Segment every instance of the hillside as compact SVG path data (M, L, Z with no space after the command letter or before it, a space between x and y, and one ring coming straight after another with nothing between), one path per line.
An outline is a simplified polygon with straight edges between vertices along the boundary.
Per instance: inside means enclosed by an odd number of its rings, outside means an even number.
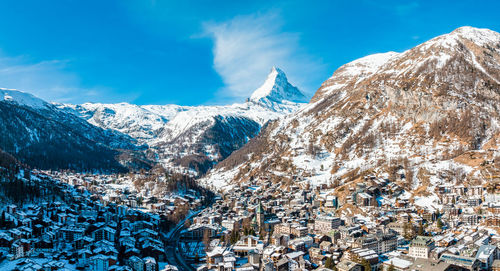
M35 168L48 169L70 169L82 171L125 171L129 168L138 168L149 167L148 163L143 161L139 152L141 147L137 146L135 140L123 134L98 128L75 116L61 111L52 105L27 93L14 90L0 89L0 94L3 99L0 100L0 148L17 158L23 163Z
M227 189L231 183L252 178L263 178L285 183L295 180L302 180L314 184L325 184L334 187L344 184L348 184L369 174L386 178L401 185L408 191L413 191L412 199L418 200L420 196L432 194L435 186L442 183L453 184L468 183L483 184L499 175L500 165L499 145L500 59L500 34L490 30L467 27L462 27L448 34L437 37L402 53L393 52L371 55L351 62L337 69L331 77L323 83L307 106L283 119L270 123L260 135L222 162L205 178L201 180L205 185Z

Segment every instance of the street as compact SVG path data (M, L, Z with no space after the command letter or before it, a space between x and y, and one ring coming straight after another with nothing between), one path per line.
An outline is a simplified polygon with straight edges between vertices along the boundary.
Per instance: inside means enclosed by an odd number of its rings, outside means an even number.
M166 235L164 240L165 250L166 255L168 263L177 267L181 271L194 271L195 269L190 264L186 262L178 248L181 230L184 229L184 225L185 221L198 214L201 210L195 212L190 214L184 219L178 223L175 227L169 234L170 236Z

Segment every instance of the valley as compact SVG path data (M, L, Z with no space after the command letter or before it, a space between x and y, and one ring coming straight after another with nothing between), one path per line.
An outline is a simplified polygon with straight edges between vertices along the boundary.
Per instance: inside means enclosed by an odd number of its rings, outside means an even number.
M0 270L218 270L222 271L325 270L349 271L500 270L500 34L491 30L465 26L429 40L403 52L378 53L355 60L340 67L322 84L311 99L290 83L282 69L273 66L264 83L241 103L209 106L149 105L89 103L77 104L47 102L23 91L0 89L0 170L2 213L0 228Z

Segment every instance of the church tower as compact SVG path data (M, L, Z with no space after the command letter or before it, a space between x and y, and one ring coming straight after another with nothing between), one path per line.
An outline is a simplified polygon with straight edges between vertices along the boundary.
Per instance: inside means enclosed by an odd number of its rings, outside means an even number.
M264 225L265 217L265 213L262 205L260 201L259 200L258 208L257 206L256 213L256 217L258 228L261 229Z

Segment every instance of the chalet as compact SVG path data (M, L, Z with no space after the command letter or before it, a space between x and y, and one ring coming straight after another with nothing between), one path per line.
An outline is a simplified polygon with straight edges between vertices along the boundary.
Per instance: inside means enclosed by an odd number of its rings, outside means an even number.
M210 268L214 266L218 266L219 263L223 261L223 253L225 250L221 247L215 247L212 251L208 251L206 254L207 258L206 259L208 267Z
M332 243L328 241L324 241L319 244L319 248L320 250L325 252L329 252L332 247Z
M280 271L288 271L289 269L289 259L285 258L283 258L276 262L275 266L275 270Z

